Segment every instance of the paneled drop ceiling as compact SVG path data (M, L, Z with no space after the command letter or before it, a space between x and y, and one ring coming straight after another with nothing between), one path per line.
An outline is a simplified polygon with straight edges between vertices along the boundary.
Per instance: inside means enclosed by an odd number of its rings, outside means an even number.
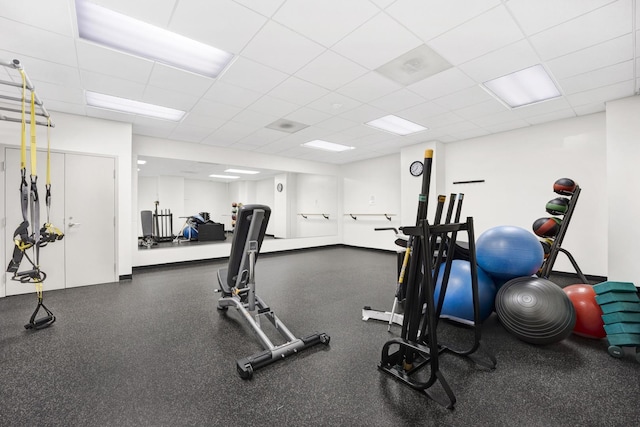
M451 142L605 110L605 102L637 94L640 86L640 9L634 0L284 0L93 0L97 4L235 54L235 60L216 80L93 44L78 37L74 0L0 1L0 59L6 62L19 58L55 121L55 111L132 123L135 134L339 164L395 153L402 147L426 141ZM482 88L481 83L536 64L543 64L561 90L561 98L516 109L507 108ZM449 69L407 85L395 82L379 72L378 68L425 44L452 65ZM87 107L83 92L92 91L188 111L180 122L170 122ZM365 122L393 113L430 129L403 138L366 126ZM317 139L356 147L348 152L333 153L304 148L300 144ZM266 127L281 118L308 126L293 133ZM0 79L14 78L11 73L0 69Z

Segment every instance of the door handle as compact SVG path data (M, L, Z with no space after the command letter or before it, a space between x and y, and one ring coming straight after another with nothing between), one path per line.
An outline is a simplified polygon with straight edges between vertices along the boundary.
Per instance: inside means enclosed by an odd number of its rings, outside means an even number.
M70 228L75 227L77 227L81 225L81 223L71 222L69 222L68 225Z

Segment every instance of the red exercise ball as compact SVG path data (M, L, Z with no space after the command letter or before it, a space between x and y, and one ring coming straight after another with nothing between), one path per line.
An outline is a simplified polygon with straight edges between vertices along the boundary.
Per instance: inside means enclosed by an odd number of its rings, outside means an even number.
M591 285L585 284L573 284L562 289L569 298L574 306L576 314L576 322L573 331L576 335L588 338L600 339L605 337L604 323L601 317L603 312L595 299L596 294Z

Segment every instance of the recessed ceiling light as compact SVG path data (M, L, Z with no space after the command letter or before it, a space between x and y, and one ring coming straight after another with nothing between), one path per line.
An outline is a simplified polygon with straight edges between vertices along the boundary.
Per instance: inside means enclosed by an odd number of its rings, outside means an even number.
M307 142L300 145L310 148L321 149L321 150L337 152L345 151L354 149L356 147L342 145L321 140L315 140Z
M226 175L222 175L212 174L208 176L212 178L229 179L237 179L240 177L238 176Z
M145 160L137 160L137 164L139 165L143 165L146 164L147 161Z
M261 172L252 170L234 169L227 169L223 172L230 173L249 174L258 174Z
M186 113L183 111L170 108L117 97L94 92L86 91L85 95L87 104L92 107L100 108L129 114L133 114L172 121L180 121Z
M399 117L392 115L388 115L366 123L366 125L399 135L403 136L427 130L428 128Z
M539 64L489 81L482 84L486 89L509 107L514 108L523 106L559 97L562 95L551 78L542 65Z
M80 38L111 48L213 78L217 77L232 60L233 54L191 39L164 29L83 0L76 0L76 11L79 34Z

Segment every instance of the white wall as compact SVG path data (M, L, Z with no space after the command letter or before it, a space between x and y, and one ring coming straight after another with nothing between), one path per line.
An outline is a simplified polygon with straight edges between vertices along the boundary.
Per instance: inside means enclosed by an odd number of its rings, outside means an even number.
M184 179L184 210L185 216L190 216L202 212L208 212L212 221L225 224L225 230L230 229L231 207L228 192L228 184L223 182Z
M532 223L538 218L551 216L544 211L547 201L559 196L551 190L556 179L566 177L574 179L582 190L562 247L571 252L585 274L607 276L607 191L605 114L600 113L592 115L558 121L464 141L446 144L446 156L445 165L447 193L465 193L462 215L473 217L477 237L488 228L500 225L513 225L532 230ZM560 254L554 267L556 271L575 272L565 256ZM475 184L453 185L454 181L470 180L485 179L485 183Z
M296 237L307 237L331 235L336 235L338 232L338 222L343 220L341 213L338 216L338 182L337 177L333 176L310 174L297 174L296 209L295 215L296 227ZM321 215L328 215L328 219ZM301 215L306 213L306 218Z
M137 243L137 222L131 222L133 205L132 192L132 178L134 169L131 160L132 141L131 124L110 121L88 117L77 116L51 111L51 116L55 126L51 131L51 147L53 151L111 156L116 157L117 213L117 258L118 274L122 276L132 274L132 264L133 248ZM20 124L0 121L0 141L7 145L20 145ZM42 148L46 146L46 128L38 126L38 146Z
M640 241L640 198L638 198L638 189L640 182L638 175L638 162L640 158L640 97L632 97L608 103L606 108L607 146L606 152L608 177L607 182L607 197L602 204L608 203L608 220L609 230L608 253L608 279L614 281L634 282L636 286L640 286L640 264L638 260L638 245Z

